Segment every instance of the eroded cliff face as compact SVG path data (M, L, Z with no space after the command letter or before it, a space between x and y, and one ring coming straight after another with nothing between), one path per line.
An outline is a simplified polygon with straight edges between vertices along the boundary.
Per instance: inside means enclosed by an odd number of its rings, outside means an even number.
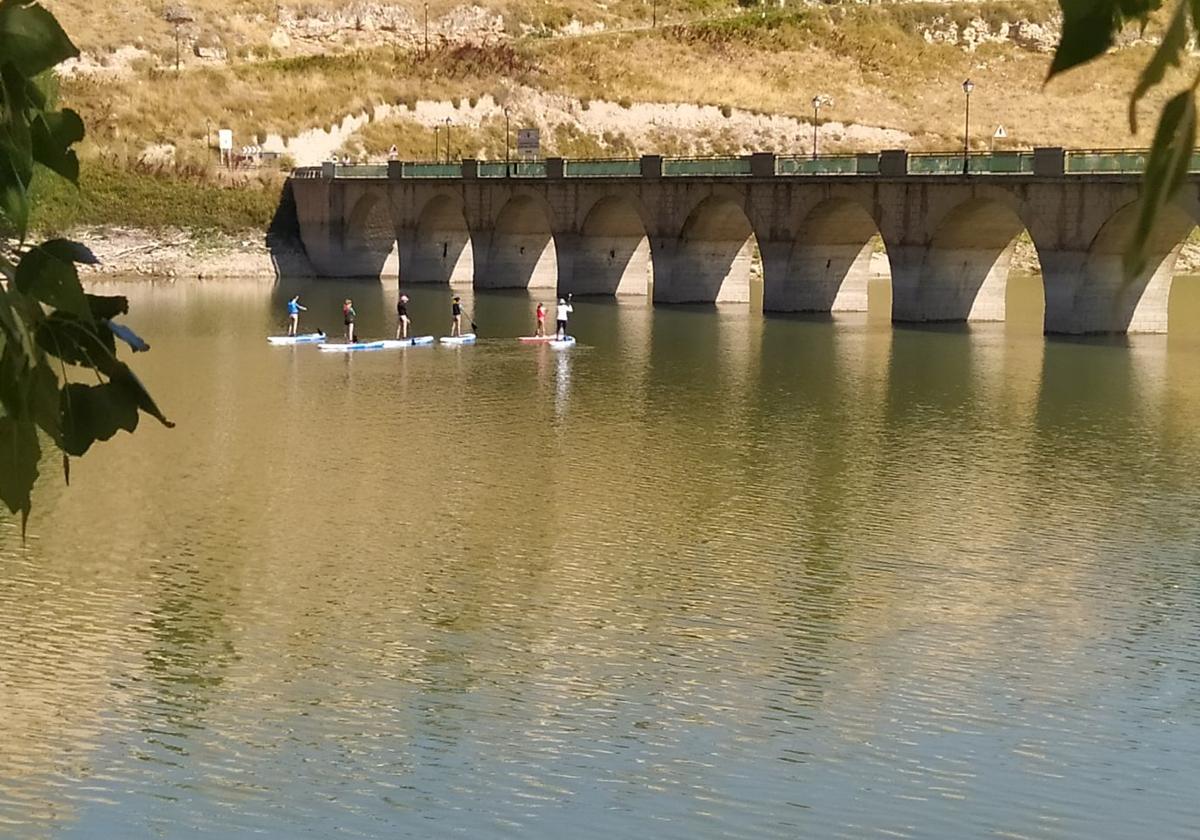
M575 38L650 27L650 21L615 16L587 19L565 10L552 16L557 22L530 21L506 12L506 4L466 4L427 14L422 3L357 2L340 5L277 3L273 13L230 13L204 9L188 10L178 28L183 64L220 64L231 61L329 54L387 46L403 49L446 43L489 43L522 38ZM969 52L985 44L1009 44L1024 50L1051 52L1061 33L1060 18L1055 11L1033 16L1005 7L974 15L952 11L956 3L946 3L947 12L929 13L930 4L921 4L906 23L929 44L954 44ZM128 40L119 42L120 32L82 30L75 35L84 49L80 59L67 63L60 72L66 75L114 76L154 66L174 66L175 26L148 11L140 24L125 28ZM715 16L677 14L668 21L674 25L711 19ZM1122 43L1136 43L1142 36L1133 29ZM733 5L720 15L750 14ZM50 1L50 7L69 6L68 0ZM596 3L598 13L608 7Z

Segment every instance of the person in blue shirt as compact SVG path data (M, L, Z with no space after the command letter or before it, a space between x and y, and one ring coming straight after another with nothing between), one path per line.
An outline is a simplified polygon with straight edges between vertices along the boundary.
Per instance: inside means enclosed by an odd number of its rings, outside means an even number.
M288 301L287 308L289 319L288 332L288 336L293 336L297 335L299 315L300 311L306 311L306 307L299 304L299 294Z

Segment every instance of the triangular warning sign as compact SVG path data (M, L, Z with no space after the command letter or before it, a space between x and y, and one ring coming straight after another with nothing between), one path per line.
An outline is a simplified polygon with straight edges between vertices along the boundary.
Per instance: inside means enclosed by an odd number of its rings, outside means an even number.
M1000 139L1007 138L1007 133L1004 127L1002 126L998 126L994 134L994 138Z

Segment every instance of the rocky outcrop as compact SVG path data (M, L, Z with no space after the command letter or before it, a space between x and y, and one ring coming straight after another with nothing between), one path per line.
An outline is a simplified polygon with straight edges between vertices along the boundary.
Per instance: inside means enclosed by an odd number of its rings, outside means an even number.
M946 15L938 15L922 33L926 43L943 43L961 46L968 51L973 51L982 44L1012 44L1027 50L1050 53L1054 51L1061 35L1061 25L1057 22L1038 23L1026 20L991 22L977 16L965 22L959 22Z

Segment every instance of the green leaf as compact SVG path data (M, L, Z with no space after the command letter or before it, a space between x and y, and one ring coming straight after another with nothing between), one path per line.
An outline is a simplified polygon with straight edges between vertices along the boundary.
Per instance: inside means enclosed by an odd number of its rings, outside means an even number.
M167 428L174 428L175 424L166 418L143 385L130 368L123 363L118 363L115 371L111 374L110 382L122 388L134 401L138 408L156 419Z
M1145 21L1151 12L1161 7L1163 0L1058 0L1063 14L1062 35L1048 74L1048 80L1061 73L1104 54L1113 45L1115 34L1119 33L1128 20L1137 19Z
M61 391L62 448L68 455L79 456L84 454L95 441L107 441L122 429L131 432L136 429L138 421L138 409L135 399L125 388L111 382L97 385L69 384Z
M86 298L93 317L97 319L111 319L128 313L129 307L128 297L122 296L102 296L90 294L86 294Z
M1147 267L1147 243L1162 210L1178 192L1186 178L1195 141L1197 116L1193 91L1187 90L1175 96L1164 106L1146 165L1141 192L1139 214L1132 238L1126 249L1124 260L1125 276L1130 280L1140 276Z
M85 132L83 123L77 113L69 109L59 112L44 112L32 123L32 152L34 160L52 170L73 183L78 183L79 163L76 153L70 147L84 138Z
M60 391L58 377L44 358L34 369L30 378L27 400L32 418L35 422L57 445L61 443L61 428Z
M7 293L0 295L0 329L6 333L10 342L19 348L23 358L31 367L37 350L34 331L44 318L40 306L26 296L12 290Z
M11 512L21 514L23 532L31 507L31 490L38 476L38 465L41 453L35 426L32 421L0 416L0 497Z
M25 252L17 268L15 282L18 289L57 309L85 319L91 319L91 310L81 284L75 264L75 259L80 253L81 246L66 240L50 240ZM89 257L91 252L84 250Z
M7 217L15 231L18 239L23 239L28 228L29 204L27 193L27 181L21 178L8 155L0 154L0 213Z
M1150 60L1144 68L1137 85L1130 98L1128 113L1131 133L1137 133L1137 105L1150 89L1162 82L1168 68L1172 66L1180 66L1188 39L1188 28L1187 23L1189 6L1196 0L1188 0L1188 2L1179 2L1161 42Z
M26 77L32 77L69 58L78 56L79 52L50 12L39 5L8 1L0 3L0 56L13 65Z
M99 322L84 321L70 314L59 311L49 315L37 326L36 342L41 349L68 364L93 368L107 374L117 367L115 339L110 330Z

